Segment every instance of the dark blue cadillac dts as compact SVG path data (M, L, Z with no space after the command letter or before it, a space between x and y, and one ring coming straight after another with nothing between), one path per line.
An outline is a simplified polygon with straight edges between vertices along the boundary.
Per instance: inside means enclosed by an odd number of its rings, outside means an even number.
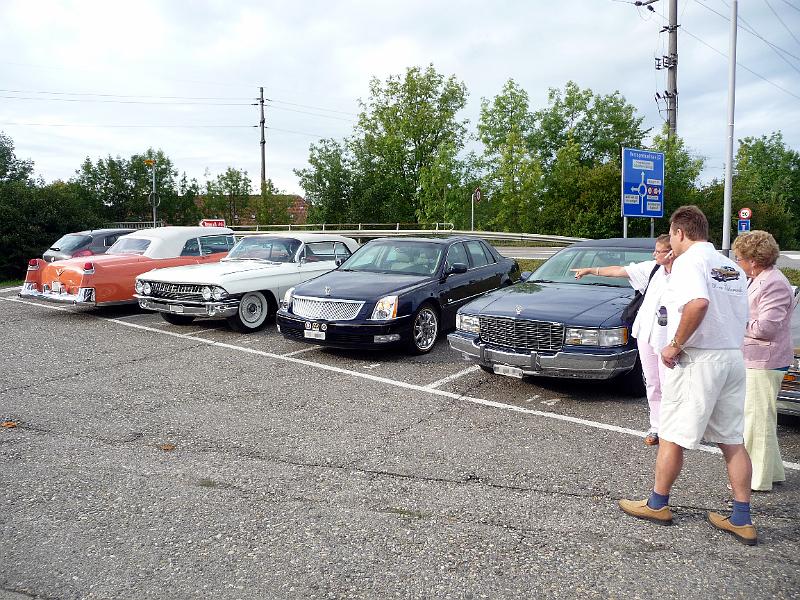
M335 270L287 290L276 318L279 330L286 338L330 347L364 349L403 344L413 353L420 354L431 350L440 332L454 327L456 311L469 301L489 291L508 286L520 279L519 267L515 260L501 257L492 246L479 239L470 237L453 237L443 240L412 238L380 238L365 244Z
M652 260L653 239L619 238L579 242L559 251L532 274L524 274L521 283L493 292L471 302L457 312L456 331L447 336L451 347L489 372L520 378L526 375L564 378L603 379L618 377L624 392L636 395L644 395L643 381L635 342L620 315L635 293L627 279L589 276L576 280L570 268L599 267Z

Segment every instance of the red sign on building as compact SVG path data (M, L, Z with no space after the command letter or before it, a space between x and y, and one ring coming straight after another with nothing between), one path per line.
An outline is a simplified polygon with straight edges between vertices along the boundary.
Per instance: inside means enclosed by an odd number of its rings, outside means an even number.
M202 219L199 223L200 226L205 227L225 227L226 225L225 219Z

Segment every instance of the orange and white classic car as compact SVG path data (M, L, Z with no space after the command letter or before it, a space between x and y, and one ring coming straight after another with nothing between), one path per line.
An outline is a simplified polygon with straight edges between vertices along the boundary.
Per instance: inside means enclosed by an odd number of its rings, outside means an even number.
M25 281L19 296L87 307L131 303L135 303L134 288L136 276L154 269L176 266L217 262L233 247L235 241L232 229L222 227L186 227L170 226L137 231L121 238L103 255L62 260L48 263L41 259L30 259Z

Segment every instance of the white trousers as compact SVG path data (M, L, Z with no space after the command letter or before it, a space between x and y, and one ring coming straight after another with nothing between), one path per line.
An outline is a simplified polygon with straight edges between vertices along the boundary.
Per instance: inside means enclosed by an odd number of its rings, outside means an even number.
M762 491L771 490L774 482L786 481L776 433L777 418L776 399L784 375L783 371L764 369L748 369L746 371L746 386L744 426L744 442L751 459L753 472L751 485L752 489Z
M648 400L650 424L649 432L658 433L660 420L660 412L662 393L662 384L665 379L665 374L666 368L661 360L658 352L648 343L637 339L638 350L645 381L646 395Z

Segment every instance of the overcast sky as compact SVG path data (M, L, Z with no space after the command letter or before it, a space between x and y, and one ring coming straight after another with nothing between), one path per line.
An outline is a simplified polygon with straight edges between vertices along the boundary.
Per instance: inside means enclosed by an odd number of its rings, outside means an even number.
M659 32L666 20L668 0L658 0L653 13L622 0L500 1L315 1L197 0L77 1L1 0L0 5L0 130L13 139L18 157L34 160L36 173L48 181L70 178L85 158L128 157L152 147L165 151L179 171L202 182L231 166L248 171L257 190L260 168L258 107L252 106L262 85L267 99L267 174L282 191L304 194L292 170L306 166L309 144L322 137L343 138L352 131L360 99L367 99L369 79L404 73L407 67L429 65L464 82L470 95L464 115L474 132L482 99L495 96L510 77L528 91L533 110L546 105L548 87L562 88L568 80L603 94L619 90L656 132L663 122L653 95L666 89L666 72L654 70L654 57L667 54L667 35ZM737 58L736 138L782 131L789 146L800 150L800 0L747 0L739 3L740 25ZM692 151L709 159L702 178L722 177L727 129L729 0L679 0L678 131Z

